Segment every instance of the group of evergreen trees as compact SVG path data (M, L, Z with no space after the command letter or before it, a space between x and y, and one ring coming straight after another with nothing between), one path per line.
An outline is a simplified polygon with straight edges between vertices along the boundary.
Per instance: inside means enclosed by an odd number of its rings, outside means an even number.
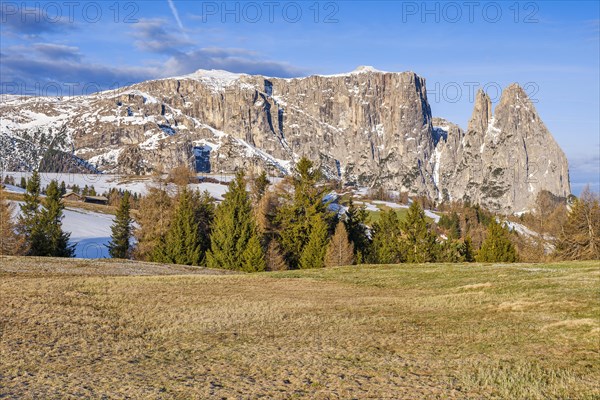
M18 219L17 232L23 240L25 247L22 252L27 255L36 256L71 257L74 253L74 247L69 244L70 233L62 232L62 222L64 206L61 200L61 195L58 183L54 180L50 182L46 189L46 195L42 202L40 195L40 177L36 171L27 182L26 192L24 196L24 203L20 206L21 212Z
M344 213L330 212L325 195L329 189L320 172L309 159L303 158L297 163L295 173L272 188L265 173L249 180L242 172L237 173L222 201L218 205L210 195L189 189L186 179L181 179L176 194L169 193L166 185L150 189L147 195L140 199L134 230L131 208L136 201L129 192L111 192L118 206L108 249L112 258L133 258L157 262L204 266L250 272L269 270L304 269L367 263L381 264L441 262L515 262L520 258L513 243L514 237L496 217L476 206L465 206L447 211L437 224L430 223L419 201L412 202L403 221L393 209L382 211L377 221L371 224L365 206L357 207L351 199L345 201ZM40 256L71 257L74 252L67 233L62 231L63 205L60 197L65 188L53 180L48 186L42 199L39 174L35 171L26 183L26 191L16 224L11 217L12 211L6 200L4 192L0 187L1 253ZM566 259L600 258L600 206L597 196L586 192L573 205L557 245L557 254Z

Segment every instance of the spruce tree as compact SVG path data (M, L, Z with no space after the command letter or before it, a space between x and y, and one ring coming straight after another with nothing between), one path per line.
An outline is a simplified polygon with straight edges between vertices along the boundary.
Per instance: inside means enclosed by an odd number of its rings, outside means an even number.
M20 235L24 240L26 248L25 255L41 255L45 253L46 239L42 229L40 192L41 190L39 173L34 171L30 179L26 181L26 191L24 195L24 203L20 206L21 212L19 216L18 227L18 231ZM25 178L23 176L22 183Z
M67 191L65 182L63 181L61 181L60 188L60 192L61 196L63 196L65 195Z
M370 239L369 241L367 224L368 222L368 213L364 205L360 207L356 207L351 198L345 215L344 224L348 234L348 238L353 245L355 257L358 264L362 263L365 259L369 251Z
M488 227L487 236L482 245L477 255L476 260L479 262L516 262L518 257L514 246L510 239L508 230L503 226L497 222L495 218L492 218L489 223Z
M114 223L111 227L111 241L108 245L110 257L115 258L126 259L130 257L130 242L132 226L132 220L130 214L130 194L127 190L121 200Z
M392 209L381 211L379 220L373 225L371 249L369 261L378 264L393 264L403 262L405 257L400 246L401 232L397 213Z
M308 242L302 251L299 262L299 267L303 269L320 268L324 267L325 255L327 249L328 239L328 226L321 216L317 214L312 216L311 221L310 220L312 226Z
M326 224L328 230L333 217L328 213L323 200L325 188L318 185L322 177L321 172L307 158L303 158L297 163L295 173L291 178L293 187L290 191L282 195L282 204L278 209L275 220L278 227L280 243L286 258L291 268L298 268L304 248L308 244L313 229L312 222L315 216L321 218Z
M354 246L348 239L348 234L346 230L344 222L339 222L327 248L325 260L325 266L329 267L336 266L341 266L352 265L354 261Z
M27 187L27 181L25 177L23 175L20 180L20 184L19 186L24 189L28 188ZM34 171L35 174L38 171Z
M185 187L180 191L179 198L172 222L164 240L155 250L154 260L160 262L187 265L199 265L202 257L201 248L201 244L199 234L199 223L196 218L196 210L194 206L194 193Z
M249 196L246 190L246 180L242 171L236 174L235 179L230 183L228 192L224 195L224 200L217 207L211 233L211 247L207 254L207 265L211 268L217 268L246 271L251 270L265 270L263 249L260 245L260 237L253 213ZM253 267L249 263L257 263Z
M266 264L265 255L261 245L259 235L257 234L253 234L248 241L242 255L243 262L242 267L243 272L260 272L266 270Z
M408 210L406 218L402 225L403 236L401 241L403 247L406 251L406 261L413 263L421 263L434 261L436 253L436 237L430 230L429 224L427 223L423 209L417 201L413 201Z
M266 171L263 170L259 176L252 178L251 185L251 191L254 204L256 204L260 201L267 191L270 184Z
M63 232L62 227L62 223L64 206L61 198L59 186L57 180L52 180L46 190L46 196L41 214L42 228L47 240L47 245L46 254L38 254L41 255L55 257L73 257L74 253L74 245L69 245L70 233Z

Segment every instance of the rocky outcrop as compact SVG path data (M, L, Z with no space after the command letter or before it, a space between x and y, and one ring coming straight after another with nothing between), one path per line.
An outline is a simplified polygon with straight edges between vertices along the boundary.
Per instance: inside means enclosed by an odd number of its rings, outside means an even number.
M412 72L388 73L362 67L348 74L290 79L281 79L230 73L222 71L200 71L186 76L146 82L122 89L82 97L57 99L7 97L0 105L1 135L13 138L31 137L33 132L47 136L53 131L67 132L68 139L61 149L74 148L74 154L108 172L144 174L184 164L218 173L257 165L280 175L288 172L302 155L314 159L329 177L357 186L381 185L389 189L424 195L441 200L470 200L500 211L516 211L530 206L538 190L545 189L562 196L570 193L566 158L537 115L522 89L512 85L505 91L493 115L491 101L485 93L479 91L467 131L445 120L432 117L425 89L425 80ZM4 160L17 159L12 165L34 165L22 152L2 155Z

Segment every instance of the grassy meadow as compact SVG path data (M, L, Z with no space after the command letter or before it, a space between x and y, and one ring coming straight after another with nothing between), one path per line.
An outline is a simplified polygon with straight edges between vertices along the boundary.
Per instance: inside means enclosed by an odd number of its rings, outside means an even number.
M598 262L539 264L485 265L474 264L367 266L251 274L224 274L204 269L129 262L5 257L0 259L0 398L50 399L57 398L140 398L321 399L600 399L600 270Z

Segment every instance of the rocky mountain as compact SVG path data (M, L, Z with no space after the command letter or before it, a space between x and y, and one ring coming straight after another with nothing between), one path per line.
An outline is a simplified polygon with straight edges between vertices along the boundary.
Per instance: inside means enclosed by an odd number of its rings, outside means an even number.
M381 72L369 67L361 67L349 74L283 79L201 70L190 75L145 82L121 89L85 96L60 98L4 96L0 104L0 128L1 160L6 170L38 168L47 148L69 154L77 160L76 165L112 173L144 174L185 164L205 172L230 172L238 168L261 167L278 174L287 174L299 158L305 156L314 160L330 178L342 180L346 184L361 186L381 185L388 189L424 195L441 200L468 200L498 211L511 212L529 208L540 190L544 189L562 197L570 194L567 159L542 122L524 91L517 85L508 86L493 113L490 98L483 92L478 92L473 113L466 132L456 125L439 118L433 118L427 98L424 79L412 72L394 73Z

